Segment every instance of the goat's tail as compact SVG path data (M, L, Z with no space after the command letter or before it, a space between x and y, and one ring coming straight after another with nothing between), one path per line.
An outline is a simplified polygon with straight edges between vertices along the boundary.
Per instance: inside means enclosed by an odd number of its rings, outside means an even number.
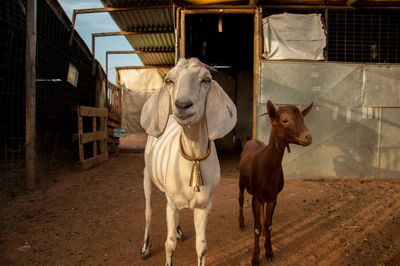
M152 182L150 177L147 173L145 168L144 173L144 190L146 206L145 215L145 230L144 241L140 252L141 254L142 259L146 259L149 256L150 252L150 236L151 216L152 214L151 203L152 186L151 182Z

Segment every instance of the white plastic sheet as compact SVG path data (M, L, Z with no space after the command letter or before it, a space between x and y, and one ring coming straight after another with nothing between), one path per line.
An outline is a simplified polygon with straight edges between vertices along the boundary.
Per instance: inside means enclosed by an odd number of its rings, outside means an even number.
M121 85L123 89L122 114L122 127L126 130L127 138L130 138L132 133L145 133L140 124L140 117L142 108L147 99L158 89L159 89L163 81L164 75L168 72L169 68L159 68L155 67L153 68L121 69L117 70L117 83Z
M299 59L304 60L324 60L323 51L326 45L326 37L320 14L300 14L284 13L282 14L272 15L263 19L264 49L264 58L271 60Z

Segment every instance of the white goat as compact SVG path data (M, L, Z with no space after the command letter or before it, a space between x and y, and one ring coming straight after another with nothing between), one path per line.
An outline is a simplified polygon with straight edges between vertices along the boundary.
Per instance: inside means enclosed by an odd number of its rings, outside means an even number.
M195 58L190 59L180 59L176 66L169 71L161 88L150 97L143 107L141 115L141 124L149 135L145 150L144 189L146 201L146 222L144 242L140 252L143 259L147 258L150 250L151 198L151 179L160 190L165 192L167 200L166 216L167 220L167 239L165 243L166 265L172 265L172 257L176 247L177 236L184 238L179 226L179 210L183 208L190 208L194 210L194 222L196 234L196 249L198 257L198 265L204 265L207 246L205 233L208 215L212 204L211 200L220 180L220 167L215 146L213 140L220 138L232 130L236 123L236 107L229 97L216 81L212 80L210 70L212 69ZM194 188L189 186L189 182L194 162L188 160L189 156L193 159L205 157L200 163L200 171L204 182L199 191L194 191Z

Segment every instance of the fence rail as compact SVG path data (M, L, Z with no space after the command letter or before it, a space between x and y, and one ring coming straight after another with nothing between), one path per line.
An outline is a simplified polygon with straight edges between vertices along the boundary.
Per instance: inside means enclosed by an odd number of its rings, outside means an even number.
M108 111L109 113L109 117L119 123L121 122L122 106L122 92L121 87L115 85L109 81L107 81L107 99L106 99Z

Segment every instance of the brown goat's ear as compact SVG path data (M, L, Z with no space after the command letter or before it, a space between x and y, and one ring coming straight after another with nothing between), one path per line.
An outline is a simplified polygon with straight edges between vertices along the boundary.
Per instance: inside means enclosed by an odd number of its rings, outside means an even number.
M308 106L304 108L301 112L304 117L311 111L313 104L313 102L311 102Z
M277 113L275 108L271 101L269 100L268 99L266 106L267 104L267 108L270 119L275 119L277 117Z

